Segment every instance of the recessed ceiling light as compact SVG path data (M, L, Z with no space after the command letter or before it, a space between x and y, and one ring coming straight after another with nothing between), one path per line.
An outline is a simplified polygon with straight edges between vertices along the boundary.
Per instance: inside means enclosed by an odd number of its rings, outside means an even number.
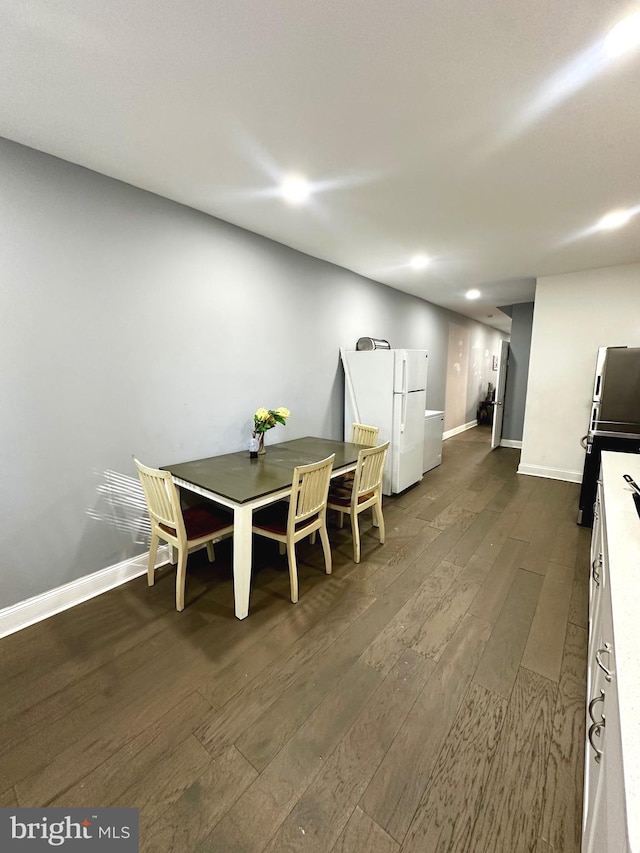
M640 12L636 12L623 19L611 29L605 38L604 45L606 52L612 56L618 56L626 52L631 49L640 45Z
M286 201L292 204L301 204L307 201L311 193L311 184L303 177L299 175L290 175L283 180L281 187L281 195Z
M479 290L475 289L471 289L467 291L465 295L467 299L473 300L478 298L481 296L481 292Z
M421 270L427 267L430 261L428 257L424 255L416 255L411 259L410 264L413 269L417 270Z
M632 210L626 209L628 210L615 210L602 217L597 226L598 230L612 230L620 227L626 224L631 218L633 214Z

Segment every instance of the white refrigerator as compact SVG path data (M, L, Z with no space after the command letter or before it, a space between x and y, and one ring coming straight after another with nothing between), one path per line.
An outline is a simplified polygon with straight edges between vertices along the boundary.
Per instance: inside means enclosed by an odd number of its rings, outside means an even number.
M383 480L383 493L387 495L401 492L423 478L424 440L428 355L426 350L383 350L360 351L341 349L341 356L345 374L345 439L349 440L352 422L379 426L379 443L390 441Z

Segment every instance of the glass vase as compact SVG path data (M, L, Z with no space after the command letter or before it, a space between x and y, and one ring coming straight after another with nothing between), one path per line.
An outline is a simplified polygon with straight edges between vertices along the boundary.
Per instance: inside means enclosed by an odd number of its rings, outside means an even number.
M266 454L265 441L265 432L260 432L259 437L258 452L257 450L258 455L262 455Z

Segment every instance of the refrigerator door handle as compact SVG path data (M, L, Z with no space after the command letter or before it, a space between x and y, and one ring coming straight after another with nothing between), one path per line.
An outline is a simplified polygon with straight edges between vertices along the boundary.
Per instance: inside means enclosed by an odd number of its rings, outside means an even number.
M406 394L408 389L407 372L407 358L406 353L403 353L402 358L402 384L401 389L403 394ZM403 413L403 422L404 420L404 411Z
M405 431L406 418L407 406L407 394L403 392L402 399L402 409L400 429L400 433L403 434Z

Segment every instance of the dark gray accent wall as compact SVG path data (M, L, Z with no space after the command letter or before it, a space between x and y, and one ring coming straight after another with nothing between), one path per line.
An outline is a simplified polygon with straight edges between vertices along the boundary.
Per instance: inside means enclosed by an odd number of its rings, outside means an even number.
M511 331L509 360L505 393L503 429L502 434L503 439L515 441L522 441L523 431L532 331L534 302L511 305L512 326Z
M365 335L388 339L394 347L425 348L430 352L428 408L444 408L448 330L451 321L494 335L493 330L428 303L170 201L14 143L0 140L0 286L2 323L0 393L1 526L0 609L143 553L147 546L145 516L131 455L153 466L246 448L256 407L287 406L292 412L290 422L267 435L271 442L312 434L340 439L343 420L343 377L338 350Z

